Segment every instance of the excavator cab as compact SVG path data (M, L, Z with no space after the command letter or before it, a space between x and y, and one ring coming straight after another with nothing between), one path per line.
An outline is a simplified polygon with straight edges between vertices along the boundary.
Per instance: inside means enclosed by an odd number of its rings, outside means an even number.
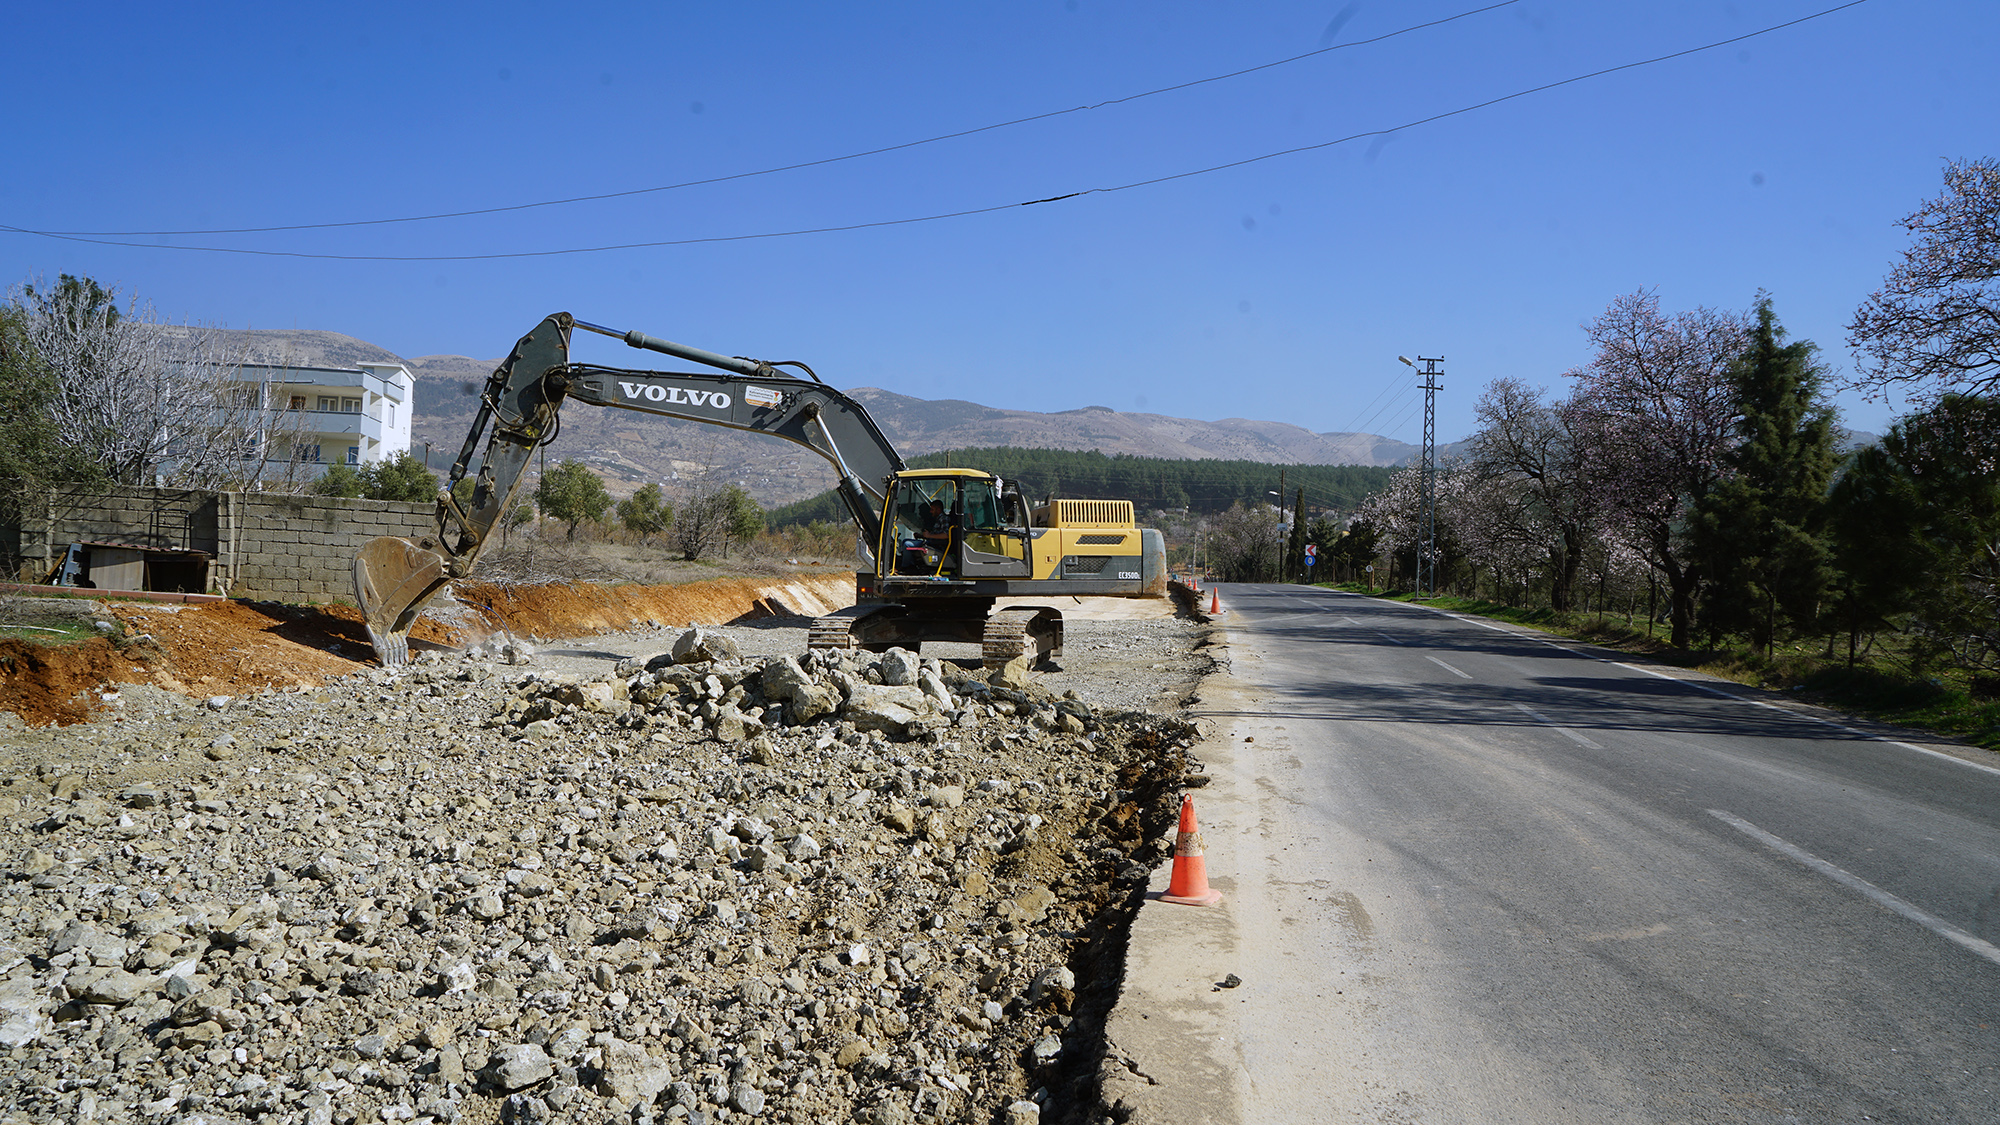
M946 479L899 482L891 501L895 517L892 523L894 570L899 575L938 577L957 570L952 563L953 549L958 542L961 510L957 481Z
M893 479L884 524L886 544L879 556L890 563L884 570L895 575L950 580L1030 577L1028 508L1017 488L1007 482L974 469L905 470Z

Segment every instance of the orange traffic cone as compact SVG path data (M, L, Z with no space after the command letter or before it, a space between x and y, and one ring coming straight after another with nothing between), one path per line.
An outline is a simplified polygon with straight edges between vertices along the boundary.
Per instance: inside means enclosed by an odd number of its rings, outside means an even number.
M1219 603L1219 591L1211 589L1211 606L1209 611L1211 615L1216 615L1220 613L1221 609Z
M1215 905L1222 901L1221 893L1210 888L1206 879L1203 838L1199 832L1191 796L1184 795L1175 847L1175 856L1168 891L1160 897L1162 901L1201 906Z

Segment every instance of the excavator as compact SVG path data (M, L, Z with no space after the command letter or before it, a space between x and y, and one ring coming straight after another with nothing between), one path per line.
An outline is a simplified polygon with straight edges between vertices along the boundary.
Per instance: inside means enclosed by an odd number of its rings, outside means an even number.
M382 666L406 663L409 632L422 608L450 580L468 576L521 487L532 453L557 437L562 404L572 400L771 435L808 448L830 462L837 475L836 492L856 522L860 562L854 606L816 619L808 633L809 648L919 649L924 641L979 643L984 667L996 668L1027 654L1037 665L1062 653L1062 611L1049 605L997 605L999 599L1081 596L1165 597L1167 578L1161 532L1136 527L1131 501L1052 498L1032 505L1015 481L970 468L910 469L861 404L823 381L805 363L732 357L554 313L521 338L484 386L477 415L437 500L435 535L375 538L362 548L354 563L355 595ZM570 361L570 341L576 328L622 340L626 345L715 369L717 373L620 369ZM452 488L469 473L475 453L481 454L469 498L462 505Z

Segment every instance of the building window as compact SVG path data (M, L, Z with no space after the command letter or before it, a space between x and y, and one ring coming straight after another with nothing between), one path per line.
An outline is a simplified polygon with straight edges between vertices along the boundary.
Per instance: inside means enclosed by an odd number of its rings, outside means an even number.
M321 446L317 444L295 444L292 448L292 460L296 463L321 463Z
M358 446L348 446L346 449L346 464L353 465L359 464L359 458L360 450Z
M360 413L362 408L362 400L357 397L345 397L340 400L340 411L344 413Z
M339 408L337 396L318 396L316 409L321 412L337 412Z
M301 395L292 395L290 399L289 409L295 411L304 410L306 402L305 396Z

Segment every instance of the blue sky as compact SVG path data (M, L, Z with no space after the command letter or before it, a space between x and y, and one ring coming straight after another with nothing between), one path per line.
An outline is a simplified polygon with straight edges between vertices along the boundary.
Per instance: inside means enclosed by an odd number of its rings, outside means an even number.
M1444 356L1439 440L1464 437L1480 386L1504 375L1552 386L1589 357L1581 327L1619 294L1654 287L1666 308L1745 307L1764 288L1785 325L1846 373L1845 323L1907 242L1896 221L1940 189L1943 160L1998 155L2000 6L1980 0L1876 0L1733 45L1577 83L1392 133L1158 184L1028 206L1005 205L1160 177L1404 124L1559 80L1741 35L1831 8L1840 0L1524 0L1423 30L1169 93L830 165L608 200L424 222L245 235L149 233L394 218L623 191L814 161L1128 96L1451 17L1491 0L1371 0L1247 5L1041 0L1001 4L26 5L9 16L9 173L0 177L0 224L37 231L124 232L125 248L0 231L0 283L81 273L147 298L169 317L236 327L330 329L406 354L500 355L544 314L557 310L731 354L807 361L832 383L1041 411L1096 405L1208 419L1240 416L1418 440L1422 422L1404 355ZM195 251L197 245L314 254L436 257L722 237L877 222L999 206L969 217L821 234L482 261L345 261ZM604 339L579 340L581 359L647 367L648 357ZM1841 395L1848 425L1880 431L1896 407Z

